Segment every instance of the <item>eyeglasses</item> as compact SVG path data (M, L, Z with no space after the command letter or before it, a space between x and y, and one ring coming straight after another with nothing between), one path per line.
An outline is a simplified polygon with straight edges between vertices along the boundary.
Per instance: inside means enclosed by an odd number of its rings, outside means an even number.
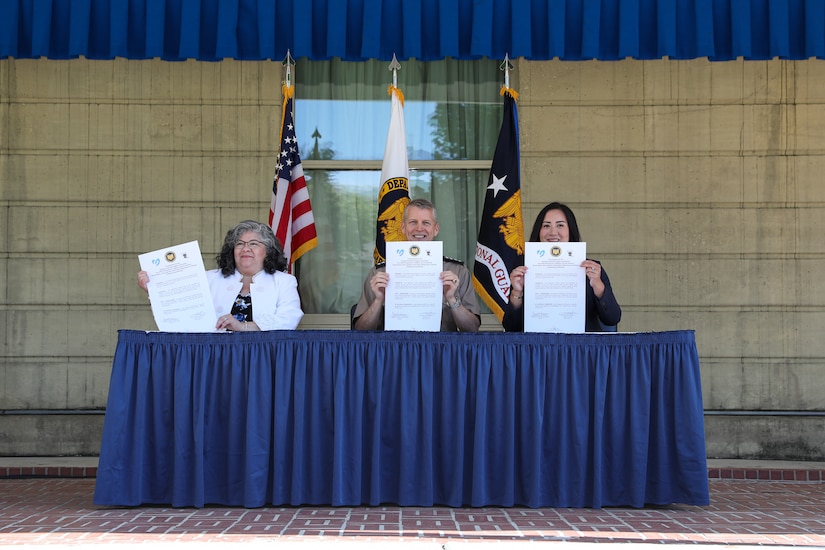
M257 240L251 240L249 241L240 241L236 242L234 248L239 250L244 248L248 246L250 249L255 250L261 247L265 247L265 244Z

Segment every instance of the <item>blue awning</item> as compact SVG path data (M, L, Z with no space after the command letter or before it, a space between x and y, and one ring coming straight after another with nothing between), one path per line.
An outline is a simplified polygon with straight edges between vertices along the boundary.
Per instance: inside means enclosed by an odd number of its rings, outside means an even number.
M289 48L294 58L349 60L415 58L420 60L522 57L527 59L600 60L673 58L678 59L801 59L825 57L825 1L821 0L1 0L0 5L0 58L112 58L215 61L227 58L242 60L283 60Z

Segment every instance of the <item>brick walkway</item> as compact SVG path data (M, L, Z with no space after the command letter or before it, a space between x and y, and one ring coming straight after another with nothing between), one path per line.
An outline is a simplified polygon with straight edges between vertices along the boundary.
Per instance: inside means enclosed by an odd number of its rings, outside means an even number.
M500 548L517 542L572 543L614 542L644 544L756 545L825 547L825 482L789 481L714 479L710 481L711 506L703 507L675 505L665 507L588 509L357 507L274 507L254 509L214 507L200 509L155 507L103 508L93 505L94 478L42 478L0 478L0 545L92 546L101 544L196 543L351 543L361 546L376 543L437 548L465 543L495 543Z

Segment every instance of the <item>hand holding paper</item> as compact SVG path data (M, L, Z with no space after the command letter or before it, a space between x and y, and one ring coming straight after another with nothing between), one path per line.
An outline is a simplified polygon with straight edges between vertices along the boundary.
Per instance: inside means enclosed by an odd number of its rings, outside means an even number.
M201 254L197 241L193 241L139 255L140 268L148 274L148 281L145 285L148 292L154 317L159 330L165 332L215 332L216 316Z
M525 264L527 268L524 278L524 332L585 332L585 286L587 282L582 265L586 255L586 242L527 242L525 248Z

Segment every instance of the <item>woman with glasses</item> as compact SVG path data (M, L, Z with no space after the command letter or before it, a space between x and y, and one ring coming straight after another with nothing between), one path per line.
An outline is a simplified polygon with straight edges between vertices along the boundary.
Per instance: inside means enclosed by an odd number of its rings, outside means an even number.
M216 330L243 331L276 330L295 329L303 316L295 277L285 272L287 264L282 247L269 226L252 220L241 222L227 232L222 248L216 259L218 268L206 272L217 317ZM145 270L138 273L138 285L146 291L149 278Z

